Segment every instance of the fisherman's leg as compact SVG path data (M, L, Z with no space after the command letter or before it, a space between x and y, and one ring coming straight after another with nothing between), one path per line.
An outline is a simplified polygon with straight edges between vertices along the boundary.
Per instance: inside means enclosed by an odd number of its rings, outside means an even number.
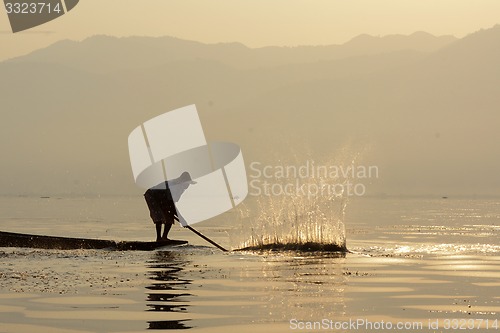
M165 223L165 227L164 232L162 238L162 240L168 240L168 234L171 228L174 223L174 220L173 215L170 214L166 217L167 219Z
M167 224L166 222L165 227L162 238L161 238L163 241L168 240L168 234L171 228L172 224L168 223Z
M157 242L161 241L161 235L162 223L156 223L155 221L156 235L156 240Z

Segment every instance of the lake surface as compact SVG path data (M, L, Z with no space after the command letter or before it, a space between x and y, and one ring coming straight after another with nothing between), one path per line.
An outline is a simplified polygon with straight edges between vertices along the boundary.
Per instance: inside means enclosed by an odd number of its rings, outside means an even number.
M407 332L457 331L461 328L476 332L499 331L500 307L500 199L355 198L348 202L344 219L348 249L352 252L346 254L287 251L221 252L187 230L176 225L171 231L170 238L188 240L190 245L148 252L135 251L79 250L64 251L14 248L0 248L0 332L139 332L150 329L165 330L187 329L204 332L254 332L258 330L284 332L336 331L341 332ZM154 240L155 232L142 197L61 198L1 197L0 202L0 230L48 235L126 240ZM242 231L249 219L241 219L236 211L195 227L225 247L235 249L245 241Z

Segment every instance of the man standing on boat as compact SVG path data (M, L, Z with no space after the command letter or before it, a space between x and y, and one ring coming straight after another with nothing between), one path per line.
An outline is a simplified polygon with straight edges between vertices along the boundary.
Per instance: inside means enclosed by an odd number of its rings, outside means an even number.
M149 209L151 218L156 228L156 242L168 241L168 234L175 219L179 220L179 217L175 207L175 203L189 186L195 183L188 172L184 172L177 178L169 181L163 182L147 190L144 195L147 204ZM162 236L162 225L165 225Z

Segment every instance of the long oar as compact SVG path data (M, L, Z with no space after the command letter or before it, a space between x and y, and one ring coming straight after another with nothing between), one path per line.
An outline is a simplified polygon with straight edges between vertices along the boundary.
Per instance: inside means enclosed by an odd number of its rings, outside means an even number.
M216 243L212 240L199 232L190 226L188 225L184 226L194 233L221 250L225 252L228 252L228 250L227 250L218 244Z
M224 252L228 252L229 251L216 243L212 240L190 226L188 225L184 226L183 227L187 228L197 235ZM175 214L174 213L174 217L179 223L179 217Z

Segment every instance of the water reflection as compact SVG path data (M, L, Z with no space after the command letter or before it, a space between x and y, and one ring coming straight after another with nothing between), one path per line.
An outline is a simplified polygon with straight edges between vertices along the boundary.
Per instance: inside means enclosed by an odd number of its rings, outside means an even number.
M147 287L147 311L155 312L155 321L148 321L149 329L188 329L196 327L215 328L222 325L248 327L257 324L277 324L286 326L290 319L313 320L320 318L340 318L346 314L344 291L346 285L345 264L345 253L303 253L299 252L233 253L226 256L207 257L203 251L196 255L183 253L179 251L162 251L154 253L148 265L150 283Z
M346 312L345 291L347 280L344 274L345 266L345 253L324 253L320 254L308 253L298 253L288 252L281 255L267 257L264 261L265 265L261 266L261 275L267 282L271 302L267 302L266 309L272 316L275 321L279 320L286 322L293 318L298 318L302 320L315 320L325 318L338 318L344 316Z
M187 292L181 292L187 290L192 281L184 277L186 265L190 263L181 253L172 251L158 251L153 254L152 259L148 262L149 274L149 279L153 281L146 289L152 291L148 293L147 302L148 311L167 313L186 313L189 306L189 299L193 295ZM188 329L192 328L189 324L190 319L185 319L181 320L148 321L149 329L171 330L176 329ZM167 315L165 317L172 317Z

